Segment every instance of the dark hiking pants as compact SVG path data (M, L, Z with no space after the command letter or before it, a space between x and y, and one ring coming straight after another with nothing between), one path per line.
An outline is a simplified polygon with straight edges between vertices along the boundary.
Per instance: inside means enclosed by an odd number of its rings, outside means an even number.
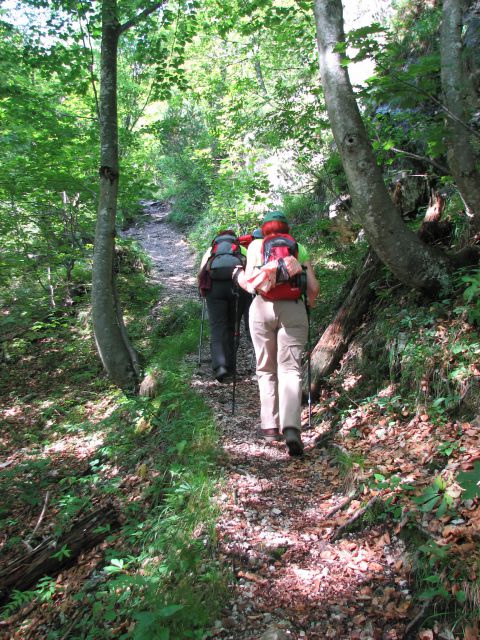
M229 371L233 371L234 359L235 327L239 325L239 321L243 314L249 296L240 288L238 292L238 302L233 290L231 280L212 281L212 288L205 294L211 333L210 343L212 366L215 373L220 366L226 367Z

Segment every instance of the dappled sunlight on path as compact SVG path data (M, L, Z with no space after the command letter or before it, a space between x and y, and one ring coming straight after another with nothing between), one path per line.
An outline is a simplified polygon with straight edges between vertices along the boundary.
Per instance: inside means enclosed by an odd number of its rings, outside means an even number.
M402 577L395 575L394 566L400 566L404 548L400 540L378 527L332 541L332 534L347 516L339 511L333 518L328 516L350 491L350 481L339 478L338 456L335 449L318 448L315 443L323 431L319 426L304 430L305 455L300 459L288 458L284 443L266 443L255 435L260 413L256 380L248 369L250 347L243 335L239 353L239 372L236 391L236 413L231 415L232 382L223 385L211 380L208 361L196 372L192 386L203 395L214 411L221 435L226 483L219 499L220 515L217 528L219 561L232 570L230 602L212 632L213 637L225 640L284 640L288 638L319 640L328 639L403 639L407 612L411 605L410 594Z

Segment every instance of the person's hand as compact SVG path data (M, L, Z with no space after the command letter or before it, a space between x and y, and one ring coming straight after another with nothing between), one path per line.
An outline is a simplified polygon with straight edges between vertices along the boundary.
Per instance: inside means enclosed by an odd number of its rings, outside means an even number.
M244 271L244 267L240 265L237 265L234 269L232 275L232 279L234 284L238 286L238 280L240 273Z

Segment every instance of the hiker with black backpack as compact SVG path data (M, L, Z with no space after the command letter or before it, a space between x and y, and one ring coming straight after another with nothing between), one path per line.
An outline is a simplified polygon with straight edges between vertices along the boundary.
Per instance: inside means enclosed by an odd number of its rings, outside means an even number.
M240 245L239 240L235 233L230 229L219 232L215 237L211 245L202 258L198 278L200 295L205 298L210 326L210 347L213 371L216 379L220 382L224 382L229 375L234 373L236 350L238 345L239 322L250 296L243 290L238 288L232 281L232 275L235 267L243 267L245 263L246 250Z
M285 440L289 456L299 456L303 454L303 444L301 439L302 353L308 338L307 306L313 304L319 290L319 285L315 277L306 248L300 244L290 235L288 221L282 211L273 211L266 214L262 226L263 239L254 240L248 247L246 267L240 265L234 269L233 279L248 292L256 294L250 309L250 331L256 354L256 370L259 387L261 406L261 422L259 434L268 441Z

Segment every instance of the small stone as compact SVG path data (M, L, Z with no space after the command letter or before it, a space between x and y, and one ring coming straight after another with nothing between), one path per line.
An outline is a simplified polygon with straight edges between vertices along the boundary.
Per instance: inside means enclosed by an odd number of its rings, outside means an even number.
M272 514L277 515L281 515L282 511L281 510L277 508L273 508L271 511Z
M232 628L236 626L236 621L233 617L229 616L222 620L223 626L225 628Z
M279 629L276 625L272 625L260 636L259 640L292 640L287 633L281 629Z

